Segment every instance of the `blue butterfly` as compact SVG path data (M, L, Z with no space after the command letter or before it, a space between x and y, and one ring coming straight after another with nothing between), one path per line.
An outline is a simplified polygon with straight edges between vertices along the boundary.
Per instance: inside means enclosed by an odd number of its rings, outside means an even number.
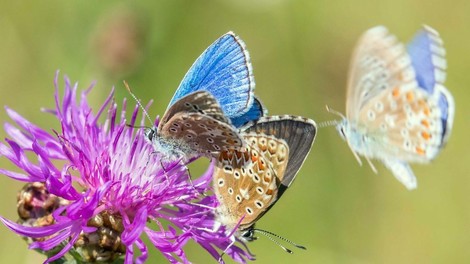
M146 130L145 136L153 145L156 151L163 154L167 159L172 160L180 158L185 159L201 155L212 157L217 156L222 151L233 149L237 150L244 146L244 141L238 134L236 127L241 126L264 115L265 111L261 103L254 95L255 84L249 55L244 43L233 33L229 32L218 39L203 52L187 72L175 93L157 127Z
M455 107L453 97L443 84L446 76L445 71L447 66L443 42L437 31L428 26L419 31L407 48L383 26L379 26L366 31L360 39L354 52L349 75L346 108L346 116L337 128L340 134L346 141L360 163L359 155L364 156L376 173L376 170L369 159L379 159L407 189L417 188L417 182L409 163L427 163L436 157L447 141L452 129Z

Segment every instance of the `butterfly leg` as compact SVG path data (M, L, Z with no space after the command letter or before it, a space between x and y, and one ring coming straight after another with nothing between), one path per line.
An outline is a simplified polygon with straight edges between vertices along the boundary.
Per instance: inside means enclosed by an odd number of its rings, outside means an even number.
M232 246L233 246L236 241L234 238L231 242L224 250L221 254L218 260L219 263L226 263L223 261L223 257L226 253L228 249Z
M378 171L372 162L367 156L366 159L369 165L375 174L379 173L378 172Z
M412 190L417 188L417 181L415 176L410 166L406 163L399 160L382 160L382 161L387 168L390 169L398 181L400 181L408 190Z
M181 162L182 164L185 168L188 176L188 180L190 184L194 190L198 195L202 195L202 196L206 197L208 196L203 193L199 192L196 187L195 187L193 182L191 178L191 175L189 170L186 166L186 164L187 164L198 158L192 158L188 160L187 160L184 158L180 158L178 162Z
M362 166L362 162L358 154L354 151L352 147L350 145L348 140L348 144L353 154L358 162L360 166Z

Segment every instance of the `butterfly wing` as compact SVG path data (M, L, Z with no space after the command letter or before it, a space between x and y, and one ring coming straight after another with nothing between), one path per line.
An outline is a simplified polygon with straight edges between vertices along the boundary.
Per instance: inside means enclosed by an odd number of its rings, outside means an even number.
M453 99L445 88L435 85L435 89L420 87L416 73L423 75L430 73L420 68L415 72L415 65L422 64L427 65L425 59L416 59L420 56L408 54L404 46L383 27L377 27L367 31L360 40L354 56L348 90L347 111L347 117L367 139L363 146L357 146L351 144L353 149L370 158L387 159L400 159L404 161L427 162L436 156L441 147L447 126L448 128L450 113L445 118L447 123L442 122L444 114L443 109L453 109ZM440 71L432 71L434 75L433 80L442 79ZM428 56L434 57L438 54L429 46ZM422 77L423 83L432 78ZM418 61L414 65L412 58ZM432 34L429 30L427 34Z
M384 161L383 159L383 164L392 172L396 179L404 185L408 190L412 190L417 188L417 180L411 168L407 163L394 159L385 159Z
M206 91L197 91L188 94L181 98L173 104L167 110L159 123L159 127L167 123L169 119L175 115L180 112L195 113L199 113L210 117L224 123L230 124L230 120L225 116L223 111L221 107L215 97L210 93Z
M218 155L221 151L231 149L238 149L243 147L243 141L228 119L224 115L219 105L214 97L209 93L205 91L197 91L185 96L172 105L159 124L158 131L160 137L173 144L179 146L185 152L189 152L193 151L203 155Z
M317 129L314 121L306 118L294 116L285 115L283 116L274 116L262 117L255 123L249 124L244 128L245 133L253 132L273 136L278 139L281 139L285 141L289 149L289 154L287 167L285 173L278 176L284 186L289 187L293 182L298 171L302 165L311 149L315 138Z
M412 65L416 73L416 79L420 88L425 90L432 95L437 84L443 85L445 81L447 64L445 56L446 52L443 46L443 42L437 31L428 26L424 26L424 28L416 33L415 37L410 42L407 46L407 51L411 58Z
M256 121L257 120L261 117L266 115L267 114L267 110L266 109L261 102L256 96L255 98L252 107L244 114L242 116L231 118L232 124L236 127L240 127L252 121Z
M231 125L217 120L211 117L201 113L197 113L179 112L170 118L160 131L160 136L168 142L174 142L173 145L179 145L182 150L187 149L186 153L196 152L201 155L210 156L218 156L221 151L233 149L239 149L243 147L243 141L244 142L235 129Z
M248 124L241 133L247 143L247 152L223 152L219 157L214 176L214 186L215 192L220 202L218 209L219 220L226 225L233 226L241 220L240 229L244 230L252 225L270 209L294 180L295 176L310 150L316 133L315 123L311 120L298 117L286 116L275 116L271 117L263 117L255 123Z
M214 190L220 204L216 209L219 222L231 228L233 228L241 219L239 229L244 230L250 227L261 217L266 213L279 197L278 193L280 182L279 176L284 175L288 160L289 149L285 141L274 137L261 134L251 133L243 134L244 139L248 142L246 151L242 152L233 150L222 152L218 159L213 178ZM264 155L265 152L272 152L272 156Z
M389 33L385 27L378 26L368 30L362 35L357 44L352 57L350 68L348 83L346 107L346 113L348 120L354 121L358 119L360 110L364 108L364 104L374 98L383 91L402 85L413 84L415 75L413 69L410 65L410 59L403 44L398 42L397 38Z
M169 108L181 98L190 93L201 90L209 91L217 100L225 114L230 118L243 115L253 105L255 84L250 59L250 57L243 41L237 37L234 33L228 32L217 40L206 49L194 63L186 74L170 102Z
M455 108L455 104L452 96L449 91L445 88L444 84L446 77L447 62L445 57L446 52L443 46L443 42L437 31L430 27L425 25L415 36L412 41L408 44L407 48L410 55L413 67L416 73L416 78L420 88L426 90L431 95L435 95L438 99L438 106L441 112L441 121L443 129L442 138L442 144L445 144L449 136L452 129Z

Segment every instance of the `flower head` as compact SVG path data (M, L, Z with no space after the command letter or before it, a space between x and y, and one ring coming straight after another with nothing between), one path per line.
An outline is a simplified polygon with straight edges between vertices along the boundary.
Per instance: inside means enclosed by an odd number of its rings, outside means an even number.
M49 256L46 262L60 259L68 252L86 262L99 261L111 261L120 256L125 256L125 263L142 263L147 259L148 250L142 239L144 233L156 248L171 262L188 262L183 247L190 238L199 244L219 261L223 252L239 262L244 262L252 257L250 253L234 245L234 236L222 228L215 230L213 210L217 204L216 197L200 195L210 190L213 165L200 177L192 181L185 165L178 162L162 165L162 158L145 138L142 128L134 128L140 108L135 106L130 118L126 120L126 101L124 100L120 112L111 92L99 110L95 113L86 101L93 85L81 93L77 101L77 84L73 85L65 78L64 96L59 98L58 77L55 78L55 109L45 111L53 114L60 123L61 130L49 132L35 125L11 109L6 107L7 113L15 124L5 123L5 130L9 137L0 146L0 154L19 168L20 172L0 168L0 174L28 183L19 196L20 224L1 217L1 221L12 230L30 240L30 248L42 251ZM155 222L155 229L148 226L147 222Z

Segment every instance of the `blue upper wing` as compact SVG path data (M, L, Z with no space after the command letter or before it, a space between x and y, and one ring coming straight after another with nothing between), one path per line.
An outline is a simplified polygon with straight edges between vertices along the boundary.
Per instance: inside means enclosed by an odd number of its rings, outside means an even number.
M244 114L243 115L238 117L234 117L231 119L232 123L235 127L240 127L246 124L251 121L255 121L259 119L261 117L266 115L267 111L259 100L259 99L255 97L254 101L251 108Z
M449 136L452 128L455 108L455 104L452 96L443 85L447 74L445 72L447 65L445 57L445 50L443 46L443 42L437 31L428 26L424 26L424 29L418 32L412 41L408 44L408 52L411 58L413 67L416 73L416 77L419 87L431 94L437 93L438 102L438 106L440 110L442 127L442 133L441 144L444 144Z
M217 100L226 116L230 118L239 117L248 112L252 106L254 99L254 92L255 84L249 55L244 43L234 33L229 32L218 39L205 50L195 62L186 74L170 102L168 108L178 100L188 94L198 90L204 90L210 92Z
M445 50L443 47L443 43L437 31L428 26L424 26L424 29L419 31L408 45L408 52L411 58L412 64L416 74L417 81L420 87L432 94L437 83L444 83L445 79L445 71L446 67Z

